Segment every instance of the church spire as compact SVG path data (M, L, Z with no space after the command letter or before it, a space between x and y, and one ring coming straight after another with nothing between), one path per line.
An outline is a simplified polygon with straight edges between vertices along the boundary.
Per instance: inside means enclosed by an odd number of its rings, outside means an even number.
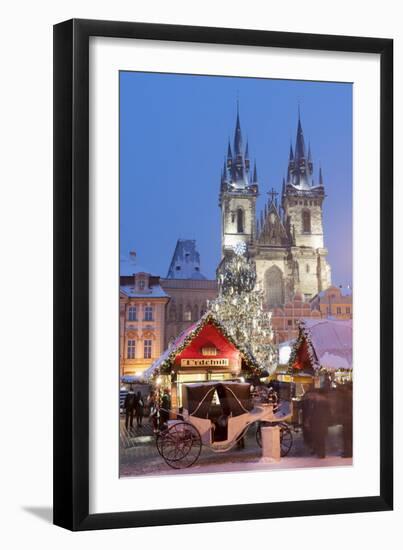
M300 113L300 109L298 106L298 117L295 147L294 152L290 144L289 160L287 172L287 184L291 184L301 190L308 190L313 184L312 180L313 166L310 143L308 149L308 153L306 152L306 148Z
M305 143L304 138L301 121L300 114L300 109L298 109L298 118L297 133L295 149L295 159L298 163L299 162L303 159L305 159Z
M239 108L239 101L237 101L237 114L235 131L234 140L234 152L235 156L242 155L242 135L240 123Z

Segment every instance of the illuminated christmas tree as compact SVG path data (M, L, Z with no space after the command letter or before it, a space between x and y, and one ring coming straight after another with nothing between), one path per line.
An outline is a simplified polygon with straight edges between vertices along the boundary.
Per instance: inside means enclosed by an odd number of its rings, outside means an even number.
M273 343L273 331L271 323L271 313L263 310L263 292L256 288L256 267L254 262L247 257L247 249L245 243L241 242L234 246L234 255L224 260L218 271L219 296L209 304L210 308L224 325L236 342L249 348L261 367L261 371L273 372L277 365L277 353Z

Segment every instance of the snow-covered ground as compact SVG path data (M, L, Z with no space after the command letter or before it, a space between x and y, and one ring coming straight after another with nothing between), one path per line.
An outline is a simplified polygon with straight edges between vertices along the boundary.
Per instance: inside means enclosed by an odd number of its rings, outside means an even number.
M122 477L135 476L144 476L188 474L261 470L334 467L347 467L352 465L352 458L341 458L341 427L331 427L329 431L327 442L327 456L323 460L312 455L309 450L305 448L301 433L294 433L294 443L289 456L282 458L278 463L262 460L261 449L257 446L254 433L250 433L246 439L246 445L244 449L233 449L225 453L216 454L207 448L203 448L202 452L197 462L189 468L178 470L170 468L160 456L157 451L153 437L143 437L135 446L121 451L121 469L120 473Z

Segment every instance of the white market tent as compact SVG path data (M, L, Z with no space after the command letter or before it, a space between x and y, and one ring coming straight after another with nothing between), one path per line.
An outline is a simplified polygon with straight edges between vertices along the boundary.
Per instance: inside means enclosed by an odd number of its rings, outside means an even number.
M301 339L305 339L315 360L315 365L317 368L321 367L327 370L352 370L352 320L322 319L317 319L305 318L300 321L300 334L295 345L297 347L299 346Z

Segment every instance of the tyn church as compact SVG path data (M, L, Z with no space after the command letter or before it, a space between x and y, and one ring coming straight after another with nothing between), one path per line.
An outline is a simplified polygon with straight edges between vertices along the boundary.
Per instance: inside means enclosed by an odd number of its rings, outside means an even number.
M295 148L290 147L287 177L283 179L280 204L274 189L269 193L269 199L259 216L256 211L256 201L259 194L259 186L256 165L252 168L250 162L248 142L244 148L238 109L233 146L229 143L221 179L219 198L219 205L221 209L222 245L222 260L232 254L234 245L241 241L247 245L248 255L256 261L257 280L259 287L265 292L266 304L270 309L294 300L296 295L301 295L307 301L317 294L331 285L331 269L326 259L328 252L324 245L323 222L323 206L325 195L322 173L320 168L318 182L313 181L313 165L310 148L306 149L300 115L298 119Z

